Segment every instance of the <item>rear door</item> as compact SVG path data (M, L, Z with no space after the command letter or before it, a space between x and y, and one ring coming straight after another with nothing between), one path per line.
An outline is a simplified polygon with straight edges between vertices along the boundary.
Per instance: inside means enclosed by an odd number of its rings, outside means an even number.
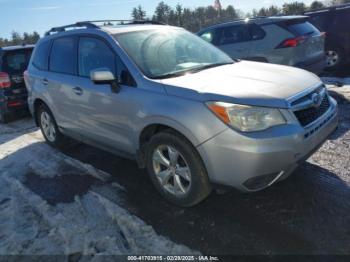
M238 24L236 25L232 25L219 28L215 29L215 37L214 44L226 53L232 58L238 58L243 59L248 57L251 49L251 37L249 29L249 24Z
M76 93L76 89L79 84L79 79L77 76L77 36L63 36L53 40L49 60L49 72L45 73L45 78L42 79L43 83L46 87L47 93L46 93L50 108L54 111L55 118L60 126L71 131L73 131L77 129L76 117L74 100L77 95Z

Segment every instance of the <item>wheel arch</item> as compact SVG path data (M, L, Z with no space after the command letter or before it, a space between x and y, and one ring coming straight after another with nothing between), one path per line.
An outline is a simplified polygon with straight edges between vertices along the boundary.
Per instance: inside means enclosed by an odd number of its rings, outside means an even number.
M39 126L39 121L37 117L37 112L39 108L43 105L47 106L47 105L42 99L38 98L34 100L33 107L33 115L35 122L36 126Z
M156 134L166 130L174 133L185 139L195 148L200 143L192 133L184 127L178 124L168 122L164 122L158 121L159 122L149 123L144 125L139 133L137 140L137 162L140 167L143 168L145 167L145 148L152 137Z

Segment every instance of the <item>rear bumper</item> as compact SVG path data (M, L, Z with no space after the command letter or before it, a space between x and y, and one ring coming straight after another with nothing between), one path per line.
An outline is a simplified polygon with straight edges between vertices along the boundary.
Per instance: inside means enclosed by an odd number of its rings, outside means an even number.
M4 98L0 99L0 111L2 114L9 115L15 115L24 111L27 111L28 109L28 105L26 97L20 97L18 98L14 98L10 99L8 98Z
M313 73L318 74L322 73L324 69L326 66L326 56L324 55L321 56L313 59L310 59L296 64L293 66L304 69Z
M254 134L245 134L239 133L231 129L227 129L222 133L201 145L197 148L206 166L210 180L216 184L231 186L246 192L253 192L263 189L284 178L290 174L298 165L298 164L306 159L322 145L330 134L335 130L338 124L337 109L337 105L335 100L331 99L332 103L331 108L321 117L316 122L306 129L301 127L298 123L292 123L272 128L263 132L257 132ZM315 130L311 136L304 136L311 130Z

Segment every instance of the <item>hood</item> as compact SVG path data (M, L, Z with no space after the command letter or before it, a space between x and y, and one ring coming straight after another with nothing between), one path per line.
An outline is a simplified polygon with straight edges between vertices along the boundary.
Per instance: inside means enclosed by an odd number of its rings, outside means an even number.
M173 95L204 101L219 101L260 106L287 108L288 106L287 99L313 86L322 84L321 80L315 75L304 70L292 67L254 62L243 61L232 64L218 67L174 78L164 79L161 81L169 95Z

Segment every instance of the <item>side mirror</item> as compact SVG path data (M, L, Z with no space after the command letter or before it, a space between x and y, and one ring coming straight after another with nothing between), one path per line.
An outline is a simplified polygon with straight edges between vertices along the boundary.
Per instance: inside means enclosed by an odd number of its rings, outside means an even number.
M111 86L112 92L118 93L120 89L120 87L118 83L118 80L111 71L107 68L99 68L101 69L96 69L91 71L90 74L90 80L96 84L110 84Z

